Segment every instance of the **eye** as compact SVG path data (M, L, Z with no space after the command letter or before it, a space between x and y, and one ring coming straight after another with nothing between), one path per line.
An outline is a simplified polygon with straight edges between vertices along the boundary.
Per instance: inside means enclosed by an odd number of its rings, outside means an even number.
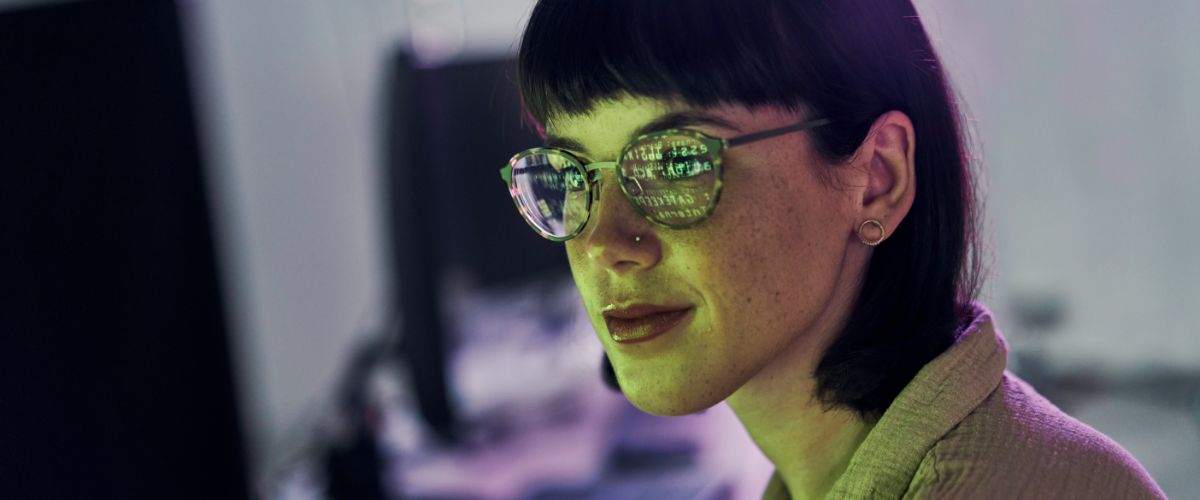
M690 178L712 171L712 162L695 157L680 157L662 163L662 177L674 180Z

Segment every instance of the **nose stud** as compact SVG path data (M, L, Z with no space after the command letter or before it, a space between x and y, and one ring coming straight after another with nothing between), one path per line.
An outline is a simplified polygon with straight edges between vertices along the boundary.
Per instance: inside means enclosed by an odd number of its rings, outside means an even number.
M642 238L640 235L639 236L635 236L634 239L635 242L640 242Z

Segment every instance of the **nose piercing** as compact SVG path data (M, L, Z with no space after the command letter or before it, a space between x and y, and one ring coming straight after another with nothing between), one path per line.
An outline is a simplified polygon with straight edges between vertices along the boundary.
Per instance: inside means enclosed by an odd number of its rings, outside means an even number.
M640 242L642 238L640 235L639 236L635 236L634 239L635 242Z

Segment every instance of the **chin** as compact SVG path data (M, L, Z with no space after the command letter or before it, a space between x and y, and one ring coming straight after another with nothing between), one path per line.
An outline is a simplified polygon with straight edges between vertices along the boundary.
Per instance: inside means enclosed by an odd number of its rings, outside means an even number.
M728 395L711 387L697 387L692 384L684 384L680 385L657 382L642 383L622 377L618 371L618 378L622 391L631 403L644 412L660 416L683 416L703 411L721 402Z

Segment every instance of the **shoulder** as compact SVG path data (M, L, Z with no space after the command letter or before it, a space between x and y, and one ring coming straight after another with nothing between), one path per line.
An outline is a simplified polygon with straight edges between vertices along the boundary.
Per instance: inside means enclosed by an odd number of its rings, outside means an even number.
M930 449L922 461L904 498L1166 498L1141 465L1126 451L1108 437L1064 413L1016 376L1006 371L1000 384L982 403Z

